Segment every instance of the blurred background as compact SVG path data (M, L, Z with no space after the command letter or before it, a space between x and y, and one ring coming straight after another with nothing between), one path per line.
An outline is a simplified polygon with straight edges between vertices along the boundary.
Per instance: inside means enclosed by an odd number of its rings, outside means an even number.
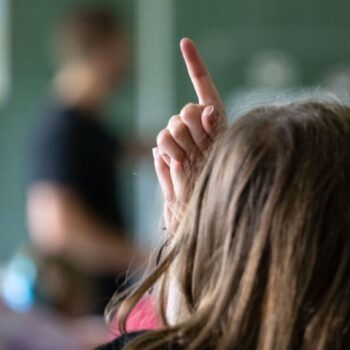
M52 44L57 25L66 15L84 7L107 6L110 12L117 17L123 27L123 36L128 45L127 65L121 86L104 103L104 128L118 138L118 144L134 148L130 153L123 151L123 159L116 167L115 181L119 190L115 193L127 236L145 250L161 240L161 203L152 166L151 148L159 130L165 126L169 117L179 111L182 105L196 99L178 49L179 40L185 36L191 37L198 45L211 71L213 77L226 103L231 121L253 105L276 99L282 100L317 93L332 93L344 102L349 103L350 81L350 46L346 44L350 31L350 3L344 1L308 0L281 1L273 0L221 0L217 2L206 0L113 0L106 1L58 0L0 0L0 240L0 294L6 315L22 315L44 309L51 317L60 316L80 320L90 314L87 309L71 314L60 311L44 298L38 302L37 289L39 270L28 225L28 181L31 158L28 154L32 141L33 130L42 117L41 109L51 90L58 67ZM108 339L102 328L102 315L98 326L90 326L98 331L100 339Z

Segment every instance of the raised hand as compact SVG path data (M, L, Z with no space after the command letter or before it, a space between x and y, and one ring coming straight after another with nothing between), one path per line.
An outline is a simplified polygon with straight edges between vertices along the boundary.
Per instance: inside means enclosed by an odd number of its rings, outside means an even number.
M165 198L165 218L167 227L174 231L175 222L181 212L180 208L186 203L191 193L191 185L203 164L206 152L213 143L220 131L226 128L227 122L224 106L207 68L199 54L195 44L189 39L183 39L180 44L182 53L187 67L188 72L198 98L198 104L189 103L181 110L180 114L170 118L168 126L159 133L157 139L157 147L153 149L155 167L161 188Z

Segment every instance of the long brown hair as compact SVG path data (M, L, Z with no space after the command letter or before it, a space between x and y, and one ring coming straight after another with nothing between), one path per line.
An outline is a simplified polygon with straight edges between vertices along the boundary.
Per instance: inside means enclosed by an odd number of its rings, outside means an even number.
M307 350L350 349L350 109L335 103L308 101L279 106L261 107L250 112L241 118L221 136L212 150L166 256L163 261L118 307L122 328L131 309L152 286L158 285L158 305L164 327L137 337L125 349L163 349L173 343L187 349L238 349L279 350L302 349ZM165 310L174 280L177 295L176 324L169 324ZM112 309L116 307L115 299L111 304Z

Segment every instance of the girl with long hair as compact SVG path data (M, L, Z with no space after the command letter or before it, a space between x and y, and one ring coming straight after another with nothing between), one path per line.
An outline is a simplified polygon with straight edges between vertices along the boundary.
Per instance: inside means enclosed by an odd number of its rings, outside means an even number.
M314 350L346 350L350 348L350 108L335 102L303 101L257 108L244 115L231 126L227 127L224 107L206 68L193 43L185 38L180 45L200 103L187 105L159 135L154 153L156 172L165 197L165 215L168 237L160 262L137 287L124 296L118 296L111 301L109 308L111 318L117 313L121 328L126 333L104 349L149 350L153 349ZM125 325L131 310L151 289L157 304L160 326L157 330L128 334Z

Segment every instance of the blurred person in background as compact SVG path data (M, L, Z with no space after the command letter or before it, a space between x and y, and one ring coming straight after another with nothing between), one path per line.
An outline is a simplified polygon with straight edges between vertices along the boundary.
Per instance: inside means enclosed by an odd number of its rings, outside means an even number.
M102 313L116 286L120 287L124 281L126 271L135 254L134 248L124 230L117 196L116 163L122 152L115 138L103 126L103 109L112 93L121 83L128 59L127 41L118 22L108 9L91 8L76 11L68 16L60 25L57 32L55 46L59 59L59 66L53 82L53 92L42 111L40 122L35 128L30 149L30 178L27 194L27 212L30 235L39 259L39 271L38 294L46 304L67 315L77 316L88 313Z

